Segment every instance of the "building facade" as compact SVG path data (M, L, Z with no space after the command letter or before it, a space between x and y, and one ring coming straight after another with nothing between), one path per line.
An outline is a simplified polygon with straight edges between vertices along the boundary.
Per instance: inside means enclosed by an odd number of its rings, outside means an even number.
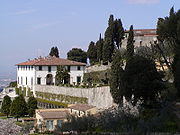
M18 87L26 88L29 89L33 90L34 95L35 94L34 87L34 85L55 85L55 78L57 70L57 66L64 66L68 72L69 76L70 76L69 81L70 84L74 85L79 84L82 82L86 64L84 63L77 62L59 58L49 56L47 57L42 57L24 62L19 64L17 64L17 83Z
M134 31L134 45L136 49L136 47L145 46L149 46L155 42L153 41L157 41L157 36L158 36L156 32L156 29L136 29L132 30ZM129 35L129 31L125 31L125 37L123 41L122 42L122 47L125 48L126 48L127 44L127 40Z

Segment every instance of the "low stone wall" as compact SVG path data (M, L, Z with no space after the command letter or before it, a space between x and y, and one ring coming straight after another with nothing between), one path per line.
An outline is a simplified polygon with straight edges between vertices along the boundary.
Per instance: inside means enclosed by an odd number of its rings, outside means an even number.
M108 86L104 87L90 88L81 88L63 87L55 86L39 85L35 85L34 89L39 92L43 92L55 94L61 94L70 96L79 97L83 97L88 98L88 103L89 105L93 105L100 109L100 108L104 109L112 106L113 104L113 99L110 92L110 87Z

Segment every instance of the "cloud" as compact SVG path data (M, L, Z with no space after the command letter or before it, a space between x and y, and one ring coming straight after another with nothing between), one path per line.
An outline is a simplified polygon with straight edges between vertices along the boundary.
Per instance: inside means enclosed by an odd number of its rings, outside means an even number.
M156 4L160 2L160 0L127 0L129 4Z
M62 22L60 21L56 21L54 22L50 22L36 25L31 28L31 30L36 30L43 29L49 27L51 27L60 23Z
M23 15L37 12L37 10L33 9L28 9L30 10L26 10L18 11L10 14L15 15Z

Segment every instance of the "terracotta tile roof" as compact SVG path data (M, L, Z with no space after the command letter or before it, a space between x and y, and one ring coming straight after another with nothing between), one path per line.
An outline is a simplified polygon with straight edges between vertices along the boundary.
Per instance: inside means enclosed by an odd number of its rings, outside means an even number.
M45 65L43 66L48 65L54 66L63 65L72 65L81 66L85 66L86 64L87 63L83 63L69 60L65 59L59 58L48 56L49 57L44 57L36 58L32 60L31 60L21 63L15 65L20 66L36 66L36 65L38 66L43 65L41 66Z
M71 109L82 111L86 111L90 109L95 108L95 106L84 104L75 104L68 107Z
M69 113L67 112L69 111L41 111L43 112L39 112L37 113L45 119L66 119Z

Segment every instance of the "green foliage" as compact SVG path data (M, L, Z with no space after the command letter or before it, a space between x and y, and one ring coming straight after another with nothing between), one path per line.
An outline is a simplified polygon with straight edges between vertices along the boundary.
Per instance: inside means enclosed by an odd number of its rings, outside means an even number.
M129 35L127 41L127 61L131 59L133 57L134 53L134 36L133 25L130 26Z
M10 113L11 101L12 103L11 99L7 94L3 99L2 105L1 109L3 113L7 115L7 118Z
M114 50L115 49L112 50L113 43L111 39L110 38L106 38L104 43L103 50L103 63L106 64L107 64L107 63L112 61L112 54Z
M55 79L55 83L57 86L61 84L64 84L69 83L70 79L69 81L70 77L70 76L68 72L64 66L57 66L57 69Z
M79 48L72 48L72 50L70 50L67 54L67 59L79 62L86 63L87 63L87 53L81 49Z
M55 101L51 101L43 99L37 98L36 98L38 102L45 103L47 103L59 106L67 107L69 106L65 103L63 103Z
M27 103L28 113L31 118L35 113L35 109L37 109L37 102L36 98L35 98L31 96L31 98L30 96Z
M170 71L172 66L172 70L174 77L174 82L176 89L177 87L179 98L180 96L180 86L179 84L180 80L179 73L180 75L178 68L179 70L180 64L179 65L180 54L180 35L180 10L177 12L174 11L174 7L172 7L170 11L169 16L168 16L164 18L159 18L158 22L157 27L158 40L162 43L164 43L164 41L168 41L173 49L174 57L173 65L168 69L170 69Z
M16 94L19 95L20 95L20 88L15 88Z
M110 74L110 70L106 70L104 71L99 71L87 73L84 73L83 79L83 83L88 84L88 86L92 86L92 84L107 84L108 86L109 82Z
M101 60L103 60L103 47L104 41L101 36L101 33L99 39L96 43L97 53L97 59L100 63Z
M94 42L92 40L89 45L87 53L88 57L90 60L90 64L93 65L96 61L97 63L97 49Z
M15 82L10 82L9 86L7 87L17 87L17 81L13 81Z
M122 80L121 77L124 72L122 68L123 62L122 60L120 51L117 50L114 57L113 58L111 69L110 86L110 91L115 103L120 104L121 104L123 99L122 86L122 82L121 84Z
M152 103L154 104L159 98L159 95L161 91L165 88L162 80L162 76L161 74L157 72L157 70L153 61L140 56L135 56L129 60L126 65L125 70L122 77L122 82L123 92L122 92L128 101L130 101L134 104L135 104L140 100L142 104L148 105ZM133 99L132 97L133 95Z
M54 56L59 58L59 51L57 47L52 47L49 54L50 56Z
M12 103L10 109L11 115L12 115L17 118L17 122L18 120L18 118L26 115L27 113L27 105L23 96L21 95L17 97L16 96Z
M136 52L135 53L140 56L150 59L153 59L154 57L154 53L152 52L152 48L151 48L147 46L141 46L136 48Z
M88 99L87 98L79 97L70 96L59 94L46 93L42 92L36 92L37 97L42 99L51 100L57 100L64 103L73 104L77 103L86 104L88 103Z

